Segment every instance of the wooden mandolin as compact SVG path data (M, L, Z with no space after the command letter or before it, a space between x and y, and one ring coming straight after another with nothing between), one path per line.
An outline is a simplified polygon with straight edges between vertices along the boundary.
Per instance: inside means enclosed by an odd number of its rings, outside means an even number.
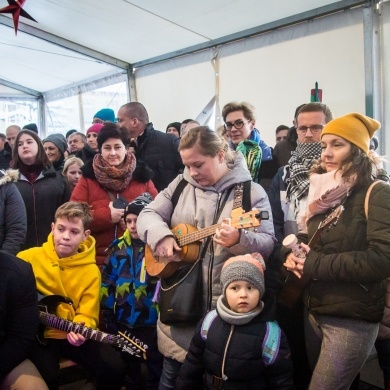
M172 261L168 258L155 256L149 245L146 245L145 254L145 259L146 269L149 275L164 278L171 276L183 262L194 262L198 259L201 240L214 234L217 228L221 228L221 224L217 224L199 230L190 225L184 224L180 224L171 230L178 244L183 249L179 252L176 252ZM265 220L269 218L268 211L259 212L257 208L245 213L242 208L235 208L231 214L231 218L227 218L224 222L238 229L249 228L260 226L260 220Z
M287 307L291 309L297 304L302 295L304 289L309 282L303 273L300 279L292 272L286 270L286 268L282 265L281 270L282 274L286 276L284 284L279 294L278 298L278 302L282 305ZM339 205L336 209L321 222L320 223L315 233L312 237L308 244L309 247L312 248L319 238L322 231L333 224L336 224L340 216L344 209L343 205Z

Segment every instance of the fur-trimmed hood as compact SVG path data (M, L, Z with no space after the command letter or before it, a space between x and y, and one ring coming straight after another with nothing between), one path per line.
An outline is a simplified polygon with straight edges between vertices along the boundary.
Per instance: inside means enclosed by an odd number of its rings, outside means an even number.
M147 164L141 160L138 159L136 163L136 167L134 171L132 176L132 180L136 180L141 183L145 183L153 178L153 171L149 168ZM81 168L82 173L84 177L89 179L96 180L96 177L93 168L93 159L86 162Z
M17 182L19 178L19 170L11 169L9 169L5 171L4 170L0 170L0 185L3 185L10 182Z

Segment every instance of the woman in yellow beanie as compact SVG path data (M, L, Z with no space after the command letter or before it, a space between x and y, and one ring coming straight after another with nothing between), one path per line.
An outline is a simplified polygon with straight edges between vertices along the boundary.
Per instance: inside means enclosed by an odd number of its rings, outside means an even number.
M299 277L303 275L308 282L303 295L306 309L305 330L307 350L313 373L309 389L348 389L369 355L377 336L379 323L383 317L385 286L383 279L390 277L390 186L380 181L371 191L367 219L365 214L364 203L368 188L377 177L381 159L369 152L369 141L380 127L380 122L355 112L332 120L326 125L321 135L322 150L320 162L311 173L306 217L307 233L299 236L302 248L306 251L306 259L300 259L283 247L282 254L286 256L285 267ZM320 225L338 205L343 205L344 209L335 225L321 231L319 240L310 248L307 244Z

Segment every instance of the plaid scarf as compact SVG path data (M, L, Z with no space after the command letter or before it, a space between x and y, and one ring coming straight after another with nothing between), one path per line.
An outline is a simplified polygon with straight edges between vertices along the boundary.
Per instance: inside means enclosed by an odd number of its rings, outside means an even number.
M105 161L100 153L96 154L93 159L93 168L95 175L96 179L104 188L112 191L119 192L123 191L129 184L132 178L133 173L136 165L136 160L134 154L129 151L126 155L121 168L116 167L109 164Z
M309 172L314 160L319 159L321 155L321 145L319 142L313 143L302 143L298 141L296 150L291 153L292 156L289 161L286 167L285 178L287 185L287 199L290 200L292 195L298 200L302 199L303 197L307 196L309 188Z

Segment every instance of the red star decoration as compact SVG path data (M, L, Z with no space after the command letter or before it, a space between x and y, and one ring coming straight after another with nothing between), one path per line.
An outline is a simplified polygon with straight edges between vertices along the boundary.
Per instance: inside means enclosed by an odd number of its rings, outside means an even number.
M12 14L14 25L15 30L15 34L17 34L19 19L20 16L24 17L33 21L37 22L36 20L25 11L22 8L26 0L7 0L9 5L0 9L0 13L8 13Z

